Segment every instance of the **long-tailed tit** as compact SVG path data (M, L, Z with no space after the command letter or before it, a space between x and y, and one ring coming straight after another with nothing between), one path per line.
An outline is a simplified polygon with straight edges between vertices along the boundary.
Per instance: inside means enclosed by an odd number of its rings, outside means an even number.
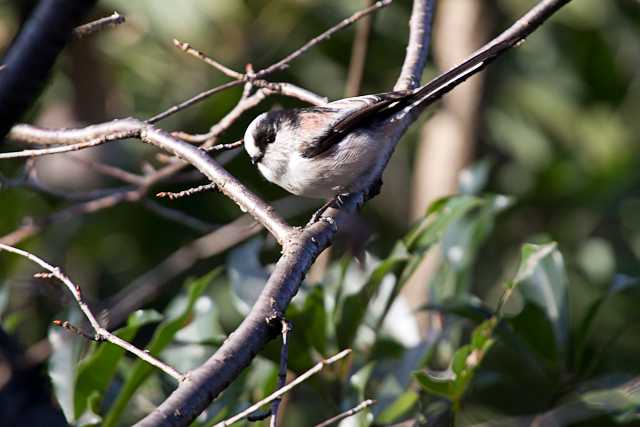
M385 165L388 153L385 149L393 130L389 122L399 119L402 115L417 112L488 63L502 46L479 51L466 61L415 90L398 91L348 98L332 102L322 106L267 112L256 117L245 131L244 146L251 159L266 179L294 194L313 198L332 199L341 194L367 190L373 178L380 174Z
M342 193L349 193L363 190L371 175L379 172L377 163L385 161L380 156L382 145L388 142L385 127L395 114L415 103L423 94L420 88L413 91L400 91L342 99L323 106L275 111L264 113L255 118L246 130L244 137L244 146L252 161L266 179L294 194L307 197L328 199Z

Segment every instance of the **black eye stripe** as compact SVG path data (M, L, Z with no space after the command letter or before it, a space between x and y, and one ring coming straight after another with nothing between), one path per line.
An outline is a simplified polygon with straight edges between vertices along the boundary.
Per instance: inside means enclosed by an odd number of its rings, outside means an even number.
M275 141L278 129L285 124L290 127L296 128L299 121L298 112L295 110L277 110L267 113L263 120L259 122L253 132L254 144L262 151L264 151L267 145L272 143Z

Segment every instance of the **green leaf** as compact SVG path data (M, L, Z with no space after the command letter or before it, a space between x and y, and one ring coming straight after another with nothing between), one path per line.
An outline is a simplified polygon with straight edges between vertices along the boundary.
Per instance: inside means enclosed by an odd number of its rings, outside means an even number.
M179 311L167 314L166 320L158 326L147 348L152 355L157 356L173 339L177 332L189 324L195 302L202 294L211 281L221 272L221 268L217 268L206 275L188 284L187 298ZM103 427L115 426L132 396L149 375L154 371L154 367L141 360L137 360L129 371L126 379L114 403L105 417Z
M74 426L81 427L98 426L102 422L102 418L96 413L99 409L102 398L101 394L97 390L91 393L88 399L87 398L88 403L87 407L81 416L79 416Z
M107 342L93 346L97 349L78 364L76 384L74 396L75 406L75 416L78 420L87 409L90 398L99 400L104 394L116 371L118 363L125 353L125 349ZM150 323L160 321L163 317L154 310L139 310L130 315L126 326L115 332L116 335L126 341L132 341L140 327Z
M575 365L577 369L582 369L585 357L587 344L593 330L596 319L602 308L611 297L629 290L638 288L640 282L637 278L621 275L616 275L608 291L595 300L589 307L586 312L584 319L580 324L579 328L576 334L576 349L575 353L576 361Z
M518 286L526 302L531 302L543 310L552 327L556 345L560 352L564 353L567 347L569 324L568 320L567 291L567 278L563 258L554 242L542 245L527 244L523 246L520 267L511 287Z
M413 373L414 378L423 389L433 394L453 400L454 395L453 386L454 382L450 379L443 379L432 376L425 372L421 371L418 371Z
M68 422L72 423L76 420L74 406L74 392L76 381L76 369L82 347L84 343L83 338L77 336L57 326L51 326L49 329L48 338L52 348L52 352L48 364L48 373L51 379L55 396ZM81 318L80 312L76 309L72 309L67 317L71 323L78 324Z
M411 252L424 252L441 239L442 235L450 224L456 220L463 217L470 210L483 204L483 200L472 196L455 196L438 200L432 204L427 212L427 217L418 224L407 236L404 240L407 247Z
M383 280L386 276L395 272L405 266L408 259L406 256L396 257L392 256L382 262L373 270L364 286L356 293L345 297L337 314L336 331L339 348L349 348L352 346L358 330L364 319L370 302L378 290Z
M376 419L377 424L388 425L397 422L415 406L419 398L418 394L412 390L408 390L400 395L400 396L383 410Z
M452 386L452 399L456 408L459 401L465 393L474 376L477 369L481 364L486 354L494 342L493 335L497 322L495 317L484 322L474 329L471 339L471 343L457 349L453 356L451 369L455 375Z
M477 195L486 185L493 162L489 159L483 159L464 169L460 173L458 177L458 184L459 194Z
M418 308L417 310L425 310L436 311L447 314L450 314L479 323L491 317L492 313L490 309L484 305L479 298L472 296L463 296L448 298L438 304L426 304Z
M304 335L308 344L317 350L321 354L326 354L326 350L327 332L326 328L327 320L327 314L324 303L325 302L324 289L321 285L317 285L312 287L310 291L305 295L303 305L300 313L293 324L301 326L301 331Z
M374 362L370 362L361 368L355 373L351 376L350 381L351 384L357 392L357 396L359 401L365 400L366 396L365 393L367 385L371 376L376 363Z

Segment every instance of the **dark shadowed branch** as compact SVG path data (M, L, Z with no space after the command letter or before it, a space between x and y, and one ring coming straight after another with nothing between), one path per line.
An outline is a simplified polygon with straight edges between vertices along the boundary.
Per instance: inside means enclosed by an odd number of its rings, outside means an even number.
M0 143L13 124L17 122L37 98L55 61L59 54L70 39L75 26L79 23L81 18L94 6L96 0L48 0L39 2L31 16L24 25L20 33L4 59L4 67L0 76Z

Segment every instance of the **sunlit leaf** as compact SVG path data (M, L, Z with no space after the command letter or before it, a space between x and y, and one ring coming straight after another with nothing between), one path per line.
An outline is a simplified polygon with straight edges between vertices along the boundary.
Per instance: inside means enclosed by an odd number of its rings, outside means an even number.
M63 412L68 422L71 423L76 420L74 405L76 377L76 369L82 347L84 343L84 338L79 337L57 326L51 326L49 329L48 339L52 348L52 353L48 365L48 372L54 389L54 393ZM81 318L79 311L75 309L69 311L69 321L74 324L77 324Z
M538 245L528 244L523 246L521 264L513 284L518 286L521 293L527 302L531 302L541 308L551 323L557 348L562 352L566 350L569 326L568 322L567 289L567 278L563 258L554 242L544 245Z
M347 296L342 303L336 321L337 327L336 331L339 347L344 348L352 347L353 341L364 318L370 303L386 276L400 269L407 263L407 257L392 257L385 260L378 265L370 275L366 283L357 293Z
M390 424L398 421L414 407L418 400L418 395L414 390L409 390L399 395L400 396L383 410L376 419L379 424Z
M453 400L454 395L453 388L454 381L451 379L441 379L428 374L426 372L418 371L413 374L419 385L428 392Z
M471 196L456 196L442 199L432 204L427 213L427 217L413 230L408 235L405 240L408 249L412 252L416 251L419 252L426 250L441 239L442 235L450 224L464 215L472 209L479 206L483 203L481 199Z

